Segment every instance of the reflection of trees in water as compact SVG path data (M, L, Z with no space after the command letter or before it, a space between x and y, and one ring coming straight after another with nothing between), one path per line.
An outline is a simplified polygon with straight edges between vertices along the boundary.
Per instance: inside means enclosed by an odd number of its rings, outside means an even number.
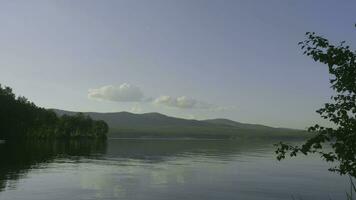
M50 163L57 158L69 158L72 160L79 160L83 157L88 158L97 158L118 161L129 159L134 159L143 162L153 163L166 161L175 157L194 156L198 158L211 157L221 160L228 160L232 157L237 156L240 154L253 153L260 150L273 149L273 144L279 142L276 140L252 140L247 140L149 140L110 140L106 141L84 140L56 141L37 141L17 142L0 144L0 191L8 187L16 187L16 181L22 178L32 169L40 167L46 167L46 163Z
M26 175L28 171L46 163L50 163L53 159L62 157L75 156L86 157L101 154L105 154L106 150L106 141L86 140L73 140L67 141L58 140L54 141L25 141L7 142L0 145L0 157L1 161L0 166L0 191L7 187L15 187L16 181Z
M147 162L161 162L176 156L196 155L201 156L212 156L224 160L232 156L242 153L254 152L260 149L273 149L273 144L277 143L280 140L260 140L256 139L236 140L148 140L132 139L134 140L126 139L118 140L109 140L108 142L107 157L126 159L138 159Z

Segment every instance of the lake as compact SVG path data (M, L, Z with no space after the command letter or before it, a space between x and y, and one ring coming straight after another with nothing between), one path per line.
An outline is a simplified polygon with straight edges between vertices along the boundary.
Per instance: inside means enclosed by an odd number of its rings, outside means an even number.
M260 140L245 140L241 141L223 140L145 140L123 139L110 139L106 141L69 141L0 143L0 200L63 200L93 199L150 200L196 200L200 199L209 200L223 200L239 199L246 200L269 199L301 199L305 200L346 199L345 193L349 188L349 179L327 171L329 165L323 162L318 156L302 157L284 160L280 162L275 159L273 144L278 141Z

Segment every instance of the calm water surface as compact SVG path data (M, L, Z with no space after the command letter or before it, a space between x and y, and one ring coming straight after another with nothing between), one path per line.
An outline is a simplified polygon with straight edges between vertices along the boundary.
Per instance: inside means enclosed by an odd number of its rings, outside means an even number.
M196 200L200 199L211 200L240 199L244 200L269 199L274 200L300 198L304 200L345 199L345 192L349 186L348 179L327 171L328 166L317 157L303 157L286 160L282 162L276 161L272 144L277 141L261 141L187 140L123 140L111 139L106 142L85 141L55 142L0 143L0 200L52 200L57 199L76 200L81 199L166 200L175 199Z

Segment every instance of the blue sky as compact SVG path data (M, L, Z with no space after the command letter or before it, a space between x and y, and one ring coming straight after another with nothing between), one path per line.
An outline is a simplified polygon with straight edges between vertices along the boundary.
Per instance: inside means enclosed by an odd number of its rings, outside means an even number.
M325 103L333 93L329 86L327 68L302 55L297 43L304 39L305 31L315 31L335 42L345 40L355 49L356 43L354 23L356 19L356 1L296 1L274 0L267 1L209 0L168 0L68 1L10 1L1 1L0 12L0 82L13 88L16 93L27 97L42 107L81 111L114 112L118 111L147 112L158 112L178 117L202 119L223 117L243 122L258 123L280 127L303 128L321 121L315 111Z

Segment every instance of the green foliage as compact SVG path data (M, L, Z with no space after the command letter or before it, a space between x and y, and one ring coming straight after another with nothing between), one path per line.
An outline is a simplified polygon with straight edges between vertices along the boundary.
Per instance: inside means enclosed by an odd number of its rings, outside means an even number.
M276 151L278 160L284 159L287 153L291 156L295 156L299 153L307 154L310 153L318 153L328 162L337 162L336 166L329 170L335 171L341 174L348 174L356 178L356 51L352 51L349 46L345 45L345 40L336 46L331 44L327 39L317 35L313 32L306 32L307 39L299 43L304 51L304 54L311 57L317 62L327 65L332 78L330 79L331 87L337 93L331 99L332 103L326 103L324 107L316 111L323 118L328 120L332 123L334 128L323 127L319 125L312 126L308 130L315 134L301 146L293 146L282 143L277 144L278 149ZM331 151L324 150L326 145L331 146Z
M96 121L91 119L91 118L80 113L74 116L69 116L65 115L61 117L58 117L55 112L38 107L24 97L16 97L11 88L7 87L3 87L0 84L0 135L0 139L37 138L75 138L79 137L94 138L105 138L108 131L108 125L103 121Z

